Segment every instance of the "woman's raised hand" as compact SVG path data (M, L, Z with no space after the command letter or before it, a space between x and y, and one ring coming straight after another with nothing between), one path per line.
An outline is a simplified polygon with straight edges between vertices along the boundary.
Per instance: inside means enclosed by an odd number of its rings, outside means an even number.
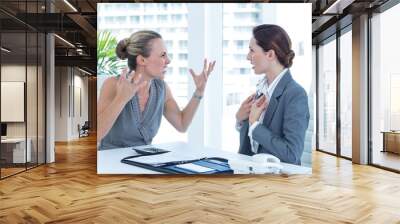
M142 79L142 75L138 73L137 75L134 70L128 74L128 69L124 68L120 76L116 86L116 90L117 92L116 96L123 100L124 102L128 102L138 91L147 85L147 81L143 81Z
M204 59L204 64L202 72L199 74L195 74L193 70L194 69L191 69L189 70L191 74L195 84L196 88L196 92L200 94L203 94L207 83L208 78L211 72L213 71L216 61L208 63L208 66L207 63L207 59Z

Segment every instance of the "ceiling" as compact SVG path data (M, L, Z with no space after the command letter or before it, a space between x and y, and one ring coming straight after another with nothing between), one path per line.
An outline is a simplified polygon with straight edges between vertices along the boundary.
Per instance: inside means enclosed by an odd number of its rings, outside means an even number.
M92 74L96 74L96 30L97 24L96 1L82 0L77 1L69 0L69 3L77 10L75 10L62 0L49 0L45 1L31 0L1 0L0 5L0 25L2 32L2 46L7 46L7 49L13 50L1 59L11 63L25 62L26 58L28 62L36 55L36 51L40 50L44 48L44 44L36 43L36 33L52 32L58 35L55 38L55 60L56 66L78 66ZM27 30L27 35L20 35ZM51 9L52 13L48 13ZM27 46L24 41L27 41Z
M59 38L55 38L55 43L56 65L71 65L80 67L86 69L92 73L96 73L96 35L97 19L96 4L106 2L133 2L131 1L104 0L59 0L1 0L0 5L0 23L2 32L8 35L3 35L6 39L2 42L4 47L5 40L10 43L14 41L8 48L15 48L21 50L20 55L16 56L27 55L18 45L23 46L25 40L18 37L17 33L26 31L53 32L63 39L72 44L69 44ZM335 33L337 28L343 27L351 23L352 17L356 16L368 10L373 10L390 0L292 0L284 1L280 0L260 1L253 2L286 3L312 3L312 31L313 43L315 44ZM28 45L27 53L33 52L36 45L33 43ZM51 7L53 13L48 13Z
M307 2L312 2L312 30L313 44L317 44L331 36L336 33L336 31L344 28L352 23L353 18L365 13L372 12L376 12L377 9L391 0L312 0Z

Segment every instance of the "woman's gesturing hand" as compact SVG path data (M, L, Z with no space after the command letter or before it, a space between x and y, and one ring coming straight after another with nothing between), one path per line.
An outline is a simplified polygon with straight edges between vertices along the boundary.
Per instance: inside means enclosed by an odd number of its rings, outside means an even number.
M189 70L191 74L195 84L196 88L196 92L200 94L203 94L207 83L208 78L210 74L213 70L216 62L215 61L211 63L211 62L207 64L207 59L204 59L204 64L202 72L199 74L195 74L193 70L194 69L191 69Z
M126 67L122 72L116 86L116 90L117 92L116 96L123 100L125 102L129 101L139 90L146 86L147 82L148 81L145 81L141 80L142 76L141 74L137 74L133 71L128 74L128 70Z

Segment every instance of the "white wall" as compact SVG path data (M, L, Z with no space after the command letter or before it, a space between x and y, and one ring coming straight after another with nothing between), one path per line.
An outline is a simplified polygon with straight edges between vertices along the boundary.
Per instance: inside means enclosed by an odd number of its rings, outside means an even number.
M15 64L16 65L9 64L11 65L2 65L1 68L1 81L20 82L24 82L26 83L25 77L26 73L26 68L28 71L28 73L34 68L31 66L26 67L21 65ZM10 137L25 137L25 122L7 122L7 136ZM30 94L28 91L27 96L36 96L36 94ZM7 110L10 108L1 108L1 110ZM30 116L28 120L32 120Z
M78 124L83 125L85 121L88 121L88 78L80 75L83 74L78 71L79 72L77 75L77 70L75 70L74 81L73 86L74 84L74 90L72 98L74 99L74 103L70 105L74 105L74 107L72 110L72 127L71 134L73 138L77 138L79 134L77 128Z
M83 125L88 119L88 78L83 76L83 73L76 69L71 67L56 67L55 72L56 87L55 96L55 141L67 141L79 138L78 137L78 124Z
M67 132L68 124L67 126L68 108L68 98L69 100L68 91L68 71L67 67L56 67L55 70L55 141L65 141L69 138L67 136L68 130Z
M7 137L12 138L24 138L26 134L28 139L30 139L32 155L33 161L36 161L37 153L39 154L38 158L40 163L44 163L44 144L45 146L44 137L44 125L45 125L43 109L44 109L44 84L43 80L44 76L41 66L33 66L29 65L27 66L19 64L5 64L1 66L1 81L18 82L25 82L26 88L26 107L24 101L22 107L18 109L24 115L26 111L26 120L21 122L7 122ZM2 112L11 113L15 112L16 109L11 107L1 107ZM24 94L24 90L19 90L21 94ZM7 95L2 95L2 98L7 97ZM4 89L2 89L3 94Z

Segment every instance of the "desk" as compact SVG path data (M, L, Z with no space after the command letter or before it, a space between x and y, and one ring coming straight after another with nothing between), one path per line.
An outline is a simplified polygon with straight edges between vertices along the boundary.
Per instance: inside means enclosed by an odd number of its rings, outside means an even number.
M120 161L124 158L135 154L134 150L130 147L126 148L119 148L107 150L102 150L97 152L97 173L100 174L159 174L158 172L122 163ZM173 143L159 144L152 145L152 146L164 149L171 151L179 151L185 154L189 153L193 155L193 154L199 157L222 157L228 159L233 159L250 160L250 156L215 149L204 147L192 146L187 143L181 142L177 142ZM283 167L282 173L290 175L293 174L311 174L311 168L294 165L293 164L281 163ZM147 146L141 146L144 147L149 147Z
M27 158L27 162L31 162L31 140L29 137L27 140L28 144L27 145L27 156L25 153L25 138L7 138L5 139L1 139L2 151L2 158L6 160L6 163L25 163L25 158Z
M383 133L383 148L382 152L390 152L400 154L400 132L398 131L385 131L380 133Z

